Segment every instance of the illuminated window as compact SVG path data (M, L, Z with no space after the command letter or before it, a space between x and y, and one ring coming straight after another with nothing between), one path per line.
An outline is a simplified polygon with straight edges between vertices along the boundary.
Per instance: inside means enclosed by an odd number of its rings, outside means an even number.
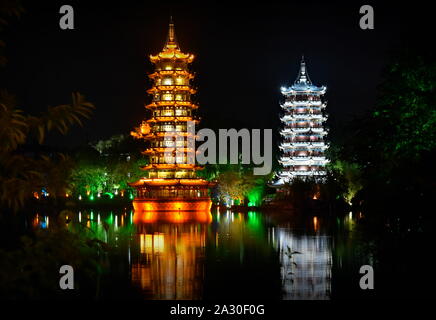
M163 94L162 96L162 100L167 100L165 101L173 100L173 95L171 94Z
M174 163L174 159L175 161L174 157L168 156L166 157L164 157L164 162L168 164L170 164ZM169 174L165 172L167 175Z
M164 78L163 83L163 85L173 85L173 79L171 78Z
M176 131L180 131L178 132L182 131L185 131L186 129L186 125L176 125Z
M177 158L176 156L176 162L179 163L185 163L186 161L186 157L182 156L178 156Z
M174 126L172 125L165 125L161 126L162 131L174 131Z
M176 143L176 147L184 147L185 145L185 140L177 140Z
M176 80L176 84L179 85L183 85L184 84L184 80L186 79L179 77L177 77Z
M176 99L177 101L181 101L183 99L183 95L181 94L176 94Z
M188 175L186 171L178 171L175 173L175 177L178 178L184 178L188 177ZM184 192L181 190L179 190L179 195L182 196Z
M162 112L162 116L173 116L174 114L173 115L173 110L167 109L169 110L163 110Z
M176 112L176 116L186 116L187 114L187 110L181 109L177 109Z
M169 140L165 140L167 141L164 141L163 145L166 147L174 147L174 141Z

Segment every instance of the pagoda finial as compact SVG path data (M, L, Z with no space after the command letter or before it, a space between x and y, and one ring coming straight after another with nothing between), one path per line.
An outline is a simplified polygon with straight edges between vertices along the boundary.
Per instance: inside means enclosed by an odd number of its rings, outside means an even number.
M178 49L178 45L176 39L175 32L175 28L172 15L170 16L169 29L166 43L164 49Z
M295 84L312 84L312 83L307 73L306 64L304 59L304 55L303 53L302 58L300 64L300 68L299 73L295 82Z

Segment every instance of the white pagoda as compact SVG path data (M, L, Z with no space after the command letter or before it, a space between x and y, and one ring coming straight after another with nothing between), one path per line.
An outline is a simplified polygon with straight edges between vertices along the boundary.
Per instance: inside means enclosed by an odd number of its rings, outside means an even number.
M307 73L306 64L303 57L301 61L299 73L297 78L293 85L289 87L282 87L281 92L284 96L285 100L281 106L284 110L284 114L281 120L284 124L284 128L280 132L283 137L282 144L278 147L283 151L279 160L282 168L277 174L277 179L273 185L279 186L290 182L297 177L304 180L310 177L318 181L322 181L326 173L325 166L329 161L325 156L325 152L329 145L325 143L325 138L327 131L322 124L327 120L327 116L324 111L326 104L322 98L326 91L326 86L318 87L312 83Z

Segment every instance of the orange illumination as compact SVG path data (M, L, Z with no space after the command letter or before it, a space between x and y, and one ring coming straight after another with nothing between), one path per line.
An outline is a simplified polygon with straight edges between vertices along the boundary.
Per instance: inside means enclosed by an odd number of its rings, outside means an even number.
M314 230L317 231L318 227L318 220L316 216L314 217L313 218Z
M150 57L151 62L155 65L155 71L149 76L153 81L153 86L146 91L152 95L152 102L145 106L152 111L151 117L141 122L140 127L130 134L136 138L151 140L151 147L141 153L150 156L149 164L141 167L142 170L148 171L148 177L161 177L159 178L143 178L128 185L138 189L138 196L133 202L135 214L141 214L141 221L155 221L154 212L174 211L171 216L171 221L178 222L186 222L186 217L179 212L192 211L208 211L211 206L211 200L208 196L199 197L206 194L206 189L212 184L208 181L195 177L195 171L202 169L194 163L188 163L194 156L195 148L189 148L189 138L195 139L195 133L189 131L188 121L198 123L200 119L192 115L192 110L198 108L191 100L191 95L196 92L189 81L195 77L189 70L189 64L194 60L194 55L182 52L176 40L174 24L170 22L167 40L161 52ZM178 188L191 190L188 197L173 198L174 193ZM148 189L161 190L172 189L172 194L165 192L159 192L160 198L147 198L151 194ZM184 163L171 163L173 159ZM172 142L182 140L180 144ZM183 154L178 156L177 151ZM181 177L193 177L188 179ZM160 161L165 163L154 163Z
M161 211L163 212L151 211L142 213L135 211L133 218L134 224L143 223L154 223L158 222L181 223L192 222L205 223L209 223L213 220L210 211L182 211L178 212Z
M162 211L175 211L179 212L186 211L209 211L211 207L212 203L209 198L194 198L190 200L185 201L174 199L169 198L165 199L154 200L150 199L136 199L133 201L133 205L135 213L143 213L147 217L151 212Z

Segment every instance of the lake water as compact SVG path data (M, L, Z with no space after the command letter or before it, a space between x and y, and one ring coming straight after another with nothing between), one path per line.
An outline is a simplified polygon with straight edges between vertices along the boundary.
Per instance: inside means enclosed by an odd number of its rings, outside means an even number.
M350 213L341 218L310 215L302 217L293 217L252 211L247 213L215 210L209 213L151 213L137 217L132 211L109 211L87 210L74 212L67 217L71 221L67 226L76 230L91 229L96 237L108 243L112 249L110 255L111 273L102 289L104 297L113 298L164 299L304 299L327 299L347 297L360 297L365 294L359 287L359 267L364 264L377 264L372 253L371 243L356 228L361 214ZM30 223L33 228L50 228L50 218L39 213L34 215Z

